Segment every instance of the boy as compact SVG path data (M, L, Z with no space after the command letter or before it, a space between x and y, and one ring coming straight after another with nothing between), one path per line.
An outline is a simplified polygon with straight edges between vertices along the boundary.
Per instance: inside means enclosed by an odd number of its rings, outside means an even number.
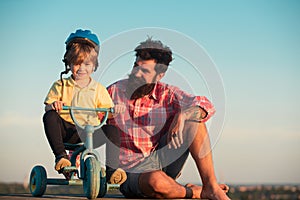
M54 82L45 99L45 113L43 117L44 129L51 148L55 156L55 170L61 173L63 168L71 165L63 143L77 143L81 142L78 132L70 116L69 111L62 110L63 105L70 106L76 106L94 108L112 108L114 105L105 87L91 78L91 74L96 71L98 66L99 42L98 37L89 30L84 30L78 29L75 33L71 33L65 42L66 46L66 50L63 61L65 64L65 71L61 73L60 80ZM99 124L99 120L96 113L94 116L88 118L88 123L84 117L78 119L80 122L95 125ZM111 134L117 133L114 127L105 124L100 131ZM62 78L62 74L67 74L70 70L73 74L67 78Z

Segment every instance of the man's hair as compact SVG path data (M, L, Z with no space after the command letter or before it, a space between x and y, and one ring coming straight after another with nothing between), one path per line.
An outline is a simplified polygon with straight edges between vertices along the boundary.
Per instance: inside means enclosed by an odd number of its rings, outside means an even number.
M155 60L157 64L155 67L156 72L159 73L163 73L167 71L169 64L173 59L172 56L172 52L170 48L164 45L161 41L157 40L152 40L152 38L149 38L145 41L140 43L140 45L135 48L136 56L136 57L140 57L143 60Z

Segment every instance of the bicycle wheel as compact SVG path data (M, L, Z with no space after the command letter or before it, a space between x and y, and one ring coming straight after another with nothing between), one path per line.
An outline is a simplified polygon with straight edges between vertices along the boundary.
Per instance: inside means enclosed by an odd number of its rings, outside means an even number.
M47 176L45 168L42 166L35 166L32 170L30 176L30 184L29 182L30 187L30 191L33 196L38 197L42 196L44 193L46 189L47 185Z
M92 157L88 157L85 161L84 163L85 165L85 175L83 181L83 186L84 192L87 198L92 199L96 198L98 196L100 184L100 171L98 168L97 162L96 158Z

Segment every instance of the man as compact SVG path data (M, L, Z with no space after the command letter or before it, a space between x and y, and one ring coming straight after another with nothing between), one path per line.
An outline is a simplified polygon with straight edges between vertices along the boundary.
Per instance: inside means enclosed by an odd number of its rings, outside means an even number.
M193 96L183 91L176 87L160 82L164 76L172 59L172 51L160 42L148 39L135 48L136 58L132 71L128 79L121 80L109 86L108 91L114 101L115 107L115 117L108 122L118 127L120 134L119 149L120 153L118 165L111 168L120 168L116 171L125 170L123 174L126 179L121 181L120 191L128 198L197 198L220 199L229 199L226 194L229 189L227 185L217 183L214 171L209 139L205 123L215 112L213 105L204 96ZM190 152L196 164L203 183L203 187L198 186L191 184L181 185L175 181L177 179Z

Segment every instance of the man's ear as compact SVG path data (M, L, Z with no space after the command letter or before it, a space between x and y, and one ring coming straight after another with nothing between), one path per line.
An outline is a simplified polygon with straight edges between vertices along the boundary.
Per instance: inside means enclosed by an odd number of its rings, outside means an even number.
M159 81L164 77L165 73L159 73L156 78L156 81Z

